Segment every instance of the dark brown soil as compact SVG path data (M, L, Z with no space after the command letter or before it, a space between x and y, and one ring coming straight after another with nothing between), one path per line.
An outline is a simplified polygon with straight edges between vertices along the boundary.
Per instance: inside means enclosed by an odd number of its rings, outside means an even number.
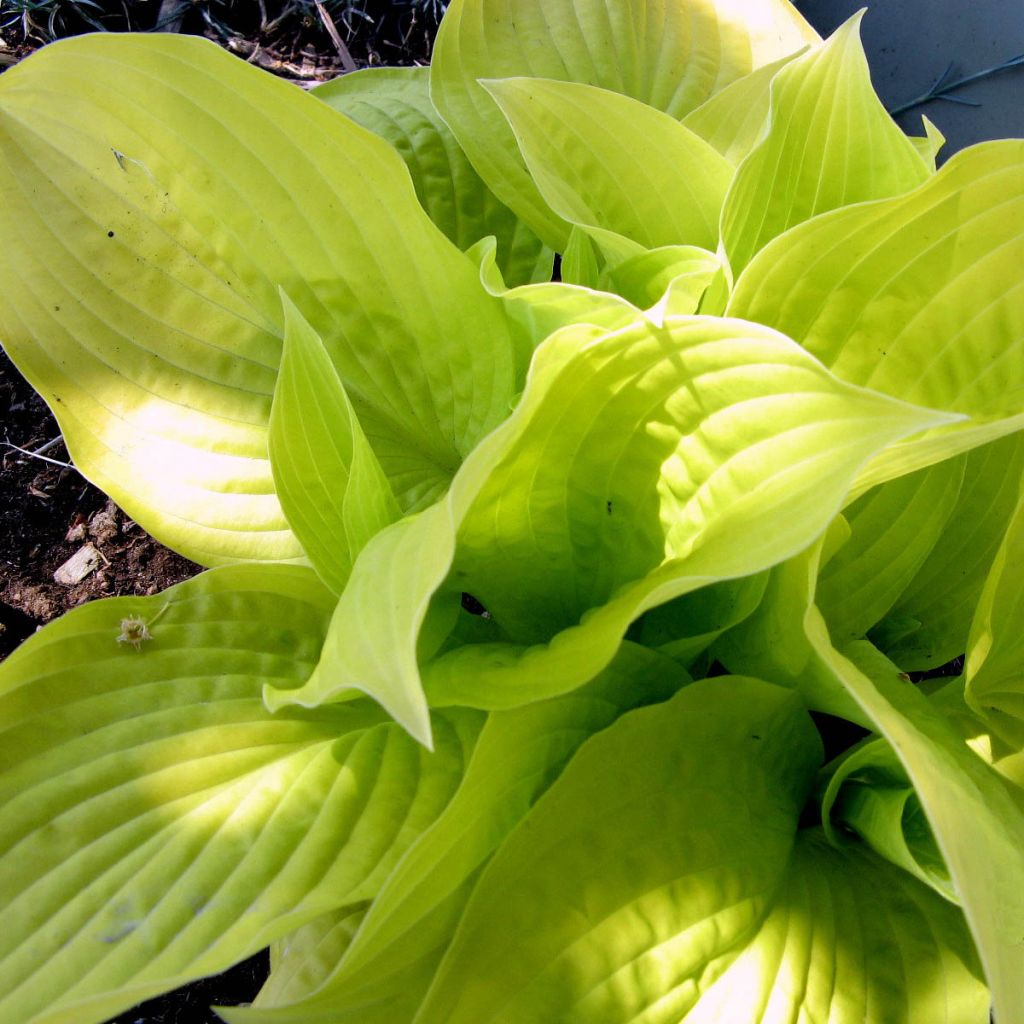
M92 0L0 0L0 68L16 63L46 41L91 31L159 31L203 35L248 61L285 78L311 84L366 65L427 64L439 21L446 5L442 0L299 0L123 0L99 4Z

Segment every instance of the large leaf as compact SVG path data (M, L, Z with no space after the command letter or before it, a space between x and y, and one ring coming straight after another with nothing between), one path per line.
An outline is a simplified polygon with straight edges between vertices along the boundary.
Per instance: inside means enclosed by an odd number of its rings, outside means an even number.
M528 176L512 134L501 113L480 84L481 79L531 76L592 85L621 93L679 118L730 82L819 38L787 0L769 0L754 6L744 0L697 0L684 4L671 0L638 3L624 0L457 0L450 4L437 37L431 71L431 97L487 185L555 249L562 252L569 234L566 223L553 215Z
M804 345L840 377L916 403L960 412L972 418L892 447L862 475L861 489L1010 433L1024 425L1024 287L1015 269L1024 257L1024 142L1008 140L988 143L960 152L920 188L904 196L833 211L792 229L767 246L740 277L729 305L730 313L775 326Z
M316 661L333 600L309 568L239 566L216 570L151 598L112 598L77 609L31 638L0 667L0 819L0 895L7 923L0 941L0 1015L6 1022L95 1023L143 999L228 966L316 916L374 894L408 845L445 806L461 775L464 755L481 723L473 713L452 713L435 721L436 753L430 756L369 702L268 714L259 696L264 681L295 687ZM118 639L135 635L138 650Z
M722 239L733 273L737 276L759 249L788 228L826 211L871 199L880 199L906 192L928 179L928 169L918 153L885 111L872 88L867 63L860 41L858 15L836 32L827 43L784 66L772 79L769 129L765 137L741 164L728 194L722 216Z
M417 1022L423 1024L526 1020L587 1023L594 1021L678 1021L697 999L696 980L707 972L716 974L757 927L784 872L796 831L797 818L820 754L818 739L797 698L784 690L751 680L729 678L693 684L668 703L630 713L583 746L559 779L502 846L484 872Z
M929 413L879 402L878 396L841 386L787 339L753 324L702 317L667 318L660 329L646 321L593 340L557 368L547 387L528 388L515 417L502 431L510 439L461 521L452 580L478 598L510 635L524 643L544 642L560 628L574 627L589 610L612 605L633 617L662 584L667 589L689 574L721 578L752 573L806 544L826 524L831 495L839 495L855 463Z
M353 572L363 598L342 596L319 671L303 689L269 696L273 702L336 699L354 687L404 705L418 737L426 722L414 645L430 595L451 571L447 589L475 595L515 644L472 645L446 653L429 669L432 701L504 708L564 691L593 677L609 662L630 622L651 607L715 581L755 573L807 546L835 513L857 468L880 446L935 421L933 415L842 384L789 340L758 325L703 317L677 317L658 327L646 319L612 333L580 326L556 333L537 352L528 386L513 415L466 460L444 502L379 534L364 549ZM335 667L360 651L361 665L342 679Z
M728 677L692 684L667 704L631 713L587 743L486 867L426 1001L415 1018L418 1024L539 1020L556 1024L611 1024L626 1020L672 1024L684 1019L760 1024L766 1004L785 1021L802 1011L843 1024L866 1020L979 1022L987 1004L985 989L969 974L974 959L962 920L954 909L868 854L831 852L816 832L797 834L798 816L821 752L818 738L796 695L756 680ZM862 942L841 932L861 918L855 893L865 886L889 888L863 916L874 918ZM911 954L904 963L892 955L895 946ZM834 891L832 910L817 900Z
M344 75L313 89L313 94L394 146L407 164L419 200L433 221L459 249L466 250L484 236L493 235L497 238L498 264L506 281L513 286L551 278L552 254L514 214L492 194L472 167L455 138L429 99L429 67L374 67Z
M372 536L399 517L399 509L388 481L362 429L346 391L320 339L286 296L284 349L271 412L268 442L274 480L284 513L321 578L338 594L348 579L355 556Z
M390 146L313 98L194 37L103 35L69 39L39 52L0 78L0 270L6 285L0 305L0 336L8 353L55 411L76 464L157 537L205 565L244 559L297 559L303 555L278 506L267 458L267 424L281 346L281 286L323 340L403 508L414 507L442 491L462 456L507 414L509 398L519 386L501 305L481 289L475 268L433 225L417 202L405 165Z
M687 1016L685 1024L766 1024L770 1021L827 1021L831 1024L863 1024L883 1021L887 1024L989 1024L989 1000L961 914L905 872L888 864L860 846L830 847L817 829L800 832L786 876L775 897L772 909L757 934L734 963L702 997L696 1010Z
M688 244L714 250L718 241L718 221L724 196L734 173L732 165L704 140L670 116L646 104L609 90L540 78L510 78L483 83L509 121L533 181L554 213L574 225L609 229L650 249L673 244Z

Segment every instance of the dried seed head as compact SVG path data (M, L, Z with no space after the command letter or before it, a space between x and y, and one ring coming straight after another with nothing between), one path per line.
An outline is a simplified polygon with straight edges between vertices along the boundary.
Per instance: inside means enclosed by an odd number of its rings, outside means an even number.
M117 638L118 643L131 645L136 650L140 650L142 642L147 641L152 638L145 620L139 617L131 616L121 620L120 625L121 631Z

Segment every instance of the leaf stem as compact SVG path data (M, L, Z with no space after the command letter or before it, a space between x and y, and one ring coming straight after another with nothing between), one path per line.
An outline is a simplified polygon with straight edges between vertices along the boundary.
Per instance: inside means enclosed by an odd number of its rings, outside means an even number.
M999 64L949 82L949 77L953 69L953 61L950 62L928 91L915 98L889 110L890 115L894 117L916 107L935 100L939 100L971 106L981 106L978 102L951 95L952 91L974 82L1014 68L1024 66L1024 52Z

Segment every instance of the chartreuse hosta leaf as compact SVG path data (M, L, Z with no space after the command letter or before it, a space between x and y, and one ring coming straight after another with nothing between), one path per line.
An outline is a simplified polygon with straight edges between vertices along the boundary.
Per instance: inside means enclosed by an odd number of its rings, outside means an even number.
M377 998L407 996L417 976L404 970L426 961L431 968L418 974L422 999L443 949L447 946L470 892L466 885L554 779L584 739L610 725L625 709L669 698L689 678L679 667L655 652L627 642L609 667L591 683L559 698L491 714L477 742L461 786L443 814L410 849L375 900L332 975L300 1001L262 998L257 1004L279 1007L273 1012L229 1014L231 1024L347 1020L366 1001L366 993L375 991Z
M885 111L873 89L859 37L859 15L842 26L828 41L780 69L772 80L768 133L740 165L729 191L722 216L722 240L735 276L765 244L788 228L826 211L867 200L879 199L907 192L927 179L929 170L915 148Z
M968 640L965 673L967 679L966 696L969 704L983 716L993 712L1024 720L1024 484L1019 489L1019 499L982 591Z
M684 664L689 664L712 644L722 633L736 625L754 612L764 595L770 574L766 572L710 585L652 609L629 631L632 638Z
M588 742L486 866L416 1022L422 1024L540 1020L556 1024L634 1021L673 1024L683 1019L750 1024L799 1016L852 1024L866 1020L981 1022L988 1002L984 988L972 975L973 957L962 919L954 907L865 851L837 854L822 843L817 829L798 833L798 818L820 758L820 741L795 694L750 678L724 677L687 686L670 702L630 713ZM721 1000L718 978L727 978L728 1002ZM858 898L866 886L874 893L869 907Z
M956 894L918 797L892 747L883 740L874 740L864 744L844 759L831 777L822 804L823 824L830 839L837 847L845 844L837 825L851 829L883 857L919 878L955 903Z
M498 196L558 252L565 247L569 226L552 212L529 177L510 128L479 80L528 76L596 86L624 94L679 119L726 84L819 39L787 0L751 4L745 0L697 0L684 4L671 0L637 3L627 0L457 0L450 4L437 38L431 70L431 97L479 173Z
M871 640L906 671L928 670L945 664L966 650L970 626L981 591L1018 500L1020 481L1024 472L1024 432L1019 432L968 452L964 476L955 508L933 549L888 615L870 633Z
M218 569L151 598L112 598L77 609L28 640L0 669L0 891L6 922L0 941L0 1017L6 1021L64 1024L97 1022L153 994L226 967L322 913L372 897L412 840L439 814L457 786L481 717L469 711L435 716L435 754L428 754L368 701L308 711L292 708L271 716L259 698L263 682L297 686L314 665L334 600L309 568L241 566ZM133 620L146 623L135 648L122 642Z
M576 83L523 77L487 81L483 83L509 121L533 181L554 213L573 225L609 229L649 249L671 244L688 244L714 250L718 241L718 223L722 202L734 172L733 165L704 140L664 112L617 92Z
M268 437L271 466L279 500L291 526L321 578L338 594L343 590L356 555L373 535L400 517L400 510L390 485L364 433L343 384L320 338L285 295L284 349L273 400Z
M678 596L713 578L746 575L778 560L785 548L799 549L824 527L825 494L840 494L851 470L871 449L933 414L880 400L878 396L839 384L786 338L753 324L705 317L668 318L660 328L646 321L595 339L574 353L546 379L540 373L504 432L511 443L491 465L488 478L461 520L452 580L479 598L509 635L524 643L544 643L559 628L575 627L586 614L634 617L656 592L663 601L678 584Z
M291 975L286 986L275 986L273 972L251 1007L217 1008L218 1013L230 1024L398 1024L412 1020L436 970L466 897L461 895L457 905L450 899L413 934L388 949L385 957L375 961L367 968L348 974L341 983L333 973L342 944L352 938L342 922L326 937L324 947L306 951L299 949L280 964Z
M977 145L956 155L922 186L904 196L833 211L790 230L763 249L737 282L728 312L777 327L802 344L842 378L919 404L958 411L970 418L891 447L868 468L858 484L859 491L1024 427L1024 287L1015 269L1024 257L1024 141L1006 140Z
M770 107L770 86L777 72L799 54L793 53L757 69L727 85L682 119L682 124L701 137L733 164L738 166L767 132Z
M583 324L603 327L609 330L628 325L638 318L641 309L631 301L611 291L600 290L603 282L595 281L584 286L569 282L563 273L563 281L529 284L508 288L496 264L496 244L494 238L486 238L469 249L469 255L479 263L481 283L493 295L500 298L513 329L513 336L517 357L524 376L534 351L539 344L558 329L573 324ZM700 265L696 257L684 266L683 271L696 274Z
M582 229L574 224L561 268L562 281L598 289L621 296L635 307L646 311L649 318L659 323L667 316L688 315L699 311L705 294L716 277L722 273L722 265L718 256L700 247L688 245L670 245L649 249L609 229L590 228Z
M1024 803L995 771L969 748L936 708L866 641L855 642L840 652L831 646L823 619L812 608L807 618L807 631L816 653L832 671L875 724L877 731L891 743L916 791L973 934L991 991L996 1020L1004 1024L1017 1024L1024 1019L1024 811Z
M428 725L416 655L416 638L431 595L451 572L446 589L476 595L513 644L468 646L442 655L429 670L433 701L505 708L563 691L590 679L611 659L629 623L650 608L718 580L755 573L805 547L834 516L856 470L879 447L937 421L935 414L842 384L787 338L754 324L706 317L678 317L657 326L647 319L609 334L596 328L571 328L555 334L538 350L526 390L515 411L462 465L445 501L380 533L363 549L334 617L319 668L307 685L295 691L268 691L270 703L317 702L348 696L354 687L376 696L421 739Z
M195 37L103 35L71 39L37 53L0 79L0 233L5 239L0 266L6 285L0 307L0 335L7 352L54 409L77 465L158 538L206 565L241 559L299 559L304 554L281 513L267 458L267 424L281 347L281 286L323 340L402 507L416 507L442 491L464 453L507 414L510 396L521 387L500 303L481 289L475 266L436 229L417 202L405 165L391 147L320 102Z
M699 310L702 297L715 277L721 270L721 263L715 255L696 246L672 245L649 250L608 266L606 272L606 287L626 298L635 305L647 311L648 317L659 322L667 316L689 315Z
M832 643L825 618L814 604L815 587L822 542L775 570L760 609L714 647L719 659L733 671L756 656L767 679L799 689L810 705L863 723L889 742L915 791L968 922L990 985L997 1020L1017 1024L1024 1019L1024 804L999 775L970 749L942 711L866 640L856 640L837 650Z
M831 847L818 829L799 832L785 878L777 890L771 911L757 934L686 1018L686 1024L757 1024L810 1020L855 1024L871 1021L964 1024L989 1024L988 997L961 913L912 877L861 846Z
M894 605L931 553L956 506L964 474L966 457L960 456L886 483L868 492L843 512L852 534L823 568L818 579L816 600L828 622L832 637L838 644L863 637Z
M430 711L419 681L419 656L418 641L434 592L447 573L451 560L450 510L444 499L421 512L405 518L377 534L358 556L349 581L338 602L319 662L302 687L284 690L268 680L263 692L267 707L274 711L295 703L312 708L327 699L351 699L358 690L375 698L410 734L428 747L432 746Z
M930 171L934 172L937 168L936 163L938 154L947 141L941 131L928 118L922 116L923 127L925 132L925 136L909 136L910 140L924 160Z
M510 320L521 329L518 347L528 358L538 344L558 329L572 324L588 324L612 329L634 323L641 311L658 324L667 316L695 314L711 282L721 271L721 263L715 254L694 246L671 245L650 250L610 232L601 232L602 243L611 235L624 244L614 258L603 259L603 267L599 272L596 263L582 271L577 265L567 272L563 259L561 281L507 288L493 264L494 240L485 240L469 252L480 261L482 281L491 293L501 297ZM590 252L594 255L593 240L574 229ZM602 257L609 251L602 247Z
M346 966L364 964L396 938L415 929L423 916L462 884L482 864L557 775L584 739L610 725L625 709L669 698L689 677L668 659L643 647L626 642L609 666L591 682L563 696L491 714L480 736L462 784L442 816L421 837L394 872L371 909L347 957Z
M321 916L272 944L270 948L271 972L257 997L256 1004L284 1005L298 1001L320 985L340 959L350 944L366 912L366 903L356 903Z
M418 198L436 225L461 249L466 250L484 236L494 235L498 242L498 265L510 286L551 279L552 253L508 208L493 195L474 170L449 128L440 117L429 98L429 67L366 68L343 76L312 89L313 94L393 145L407 163Z

